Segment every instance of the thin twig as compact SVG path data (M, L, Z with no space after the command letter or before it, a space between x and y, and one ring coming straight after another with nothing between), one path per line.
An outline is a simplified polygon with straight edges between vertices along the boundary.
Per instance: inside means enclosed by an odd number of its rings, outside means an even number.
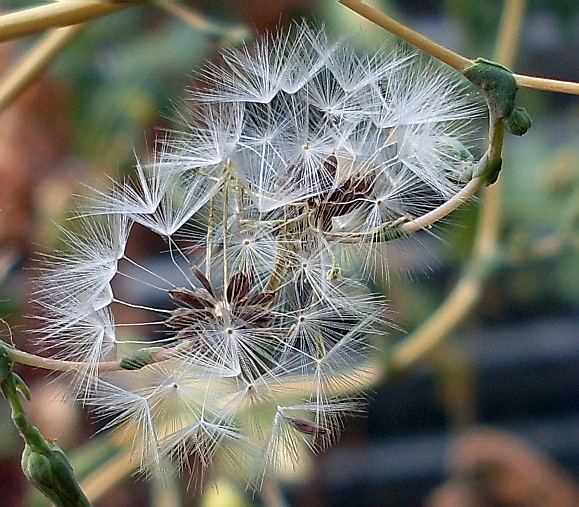
M557 80L524 75L514 74L518 86L533 89L552 92L579 95L579 82L574 82Z
M91 366L90 363L60 360L50 358L46 358L25 352L15 348L9 348L9 355L13 361L29 366L56 371L66 372L71 371L86 371L87 367ZM96 370L99 372L114 371L121 370L120 361L109 361L96 364Z
M213 21L200 14L188 6L180 4L170 0L159 0L155 3L158 7L177 17L194 28L212 37L220 39L226 39L233 42L245 40L250 37L250 33L245 26L233 26L229 27Z
M518 40L521 27L524 15L525 5L524 0L519 0L506 3L503 19L504 26L500 29L500 37L497 43L496 60L505 65L511 65L514 61L514 51L516 51L516 44L510 44L511 40ZM546 91L579 95L579 83L575 82L564 81L514 74L518 86Z
M65 0L51 3L5 14L0 17L0 42L40 32L47 29L72 25L126 9L143 3L143 1L136 0L132 1L80 0Z
M438 44L421 34L398 22L384 13L366 4L359 0L337 0L342 4L370 21L418 48L428 53L437 59L447 64L457 70L462 71L473 64L473 61L445 47Z
M506 1L503 13L500 26L495 49L495 56L496 60L504 65L511 65L515 60L515 55L517 48L517 41L519 40L520 32L522 27L525 9L525 0Z
M456 53L451 50L436 43L430 39L398 22L386 14L358 0L337 0L342 4L372 22L452 67L461 72L474 63L474 61ZM518 86L528 88L546 91L579 95L579 83L530 76L518 74L514 74ZM518 37L518 33L512 32L512 27L516 26L519 21L515 20L521 15L516 12L520 7L513 5L513 14L505 13L514 20L509 22L513 26L506 26L502 33L510 32L505 37L510 38L514 36ZM497 55L496 60L502 63L513 61L512 55L507 54ZM508 47L501 40L501 47Z
M421 230L427 229L459 208L466 202L473 198L482 187L487 184L487 178L483 175L472 179L454 195L438 207L414 219L407 219L404 215L395 221L387 222L372 230L360 234L346 235L339 233L324 232L328 236L338 237L343 244L357 244L363 242L365 237L373 237L388 230L396 232L394 237L398 237L398 234L412 234ZM483 160L489 160L490 150L485 156Z
M486 179L483 176L474 178L458 192L452 197L440 206L433 210L413 220L406 222L399 226L400 231L407 234L410 234L429 227L460 207L474 196L486 183Z
M80 31L86 25L80 24L54 30L50 33L42 40L26 55L0 84L0 111L4 110L14 100L45 70L56 57Z
M11 358L15 362L34 367L64 372L75 371L83 372L89 370L99 372L104 372L124 370L135 370L140 369L148 365L158 363L178 356L191 345L189 341L183 341L178 344L169 348L161 347L149 347L141 349L133 355L127 356L114 361L90 362L69 361L43 357L28 353L12 347L6 347Z

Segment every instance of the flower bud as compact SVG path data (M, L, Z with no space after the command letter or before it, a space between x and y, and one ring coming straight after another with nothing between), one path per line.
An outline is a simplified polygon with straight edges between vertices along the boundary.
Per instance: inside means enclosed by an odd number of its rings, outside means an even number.
M57 444L47 442L43 448L26 444L22 455L21 464L25 475L37 489L53 502L56 507L90 507L91 505L79 485L74 475L73 470L65 454Z

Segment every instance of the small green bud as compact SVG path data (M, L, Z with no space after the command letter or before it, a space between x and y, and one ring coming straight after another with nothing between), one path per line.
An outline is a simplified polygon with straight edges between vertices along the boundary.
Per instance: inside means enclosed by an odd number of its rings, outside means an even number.
M515 107L508 116L504 118L504 122L506 127L509 132L515 135L519 136L525 134L530 127L532 123L531 118L524 108L520 107Z
M66 456L59 446L53 443L46 442L47 446L43 449L26 444L22 457L21 464L24 473L31 483L57 507L90 507L91 505L74 476L72 467Z
M21 464L24 473L31 483L57 507L92 507L89 501L85 496L74 475L72 467L66 456L59 446L46 440L36 427L32 425L19 399L19 393L30 400L30 390L21 377L12 371L13 361L10 356L8 344L0 342L0 386L2 393L10 403L11 409L11 417L25 443Z

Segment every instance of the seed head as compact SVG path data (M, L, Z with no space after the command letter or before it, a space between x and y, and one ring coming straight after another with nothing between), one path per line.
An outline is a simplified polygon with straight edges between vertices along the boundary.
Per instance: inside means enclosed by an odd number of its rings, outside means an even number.
M473 119L482 113L482 101L469 85L405 48L361 58L344 40L331 42L323 31L300 24L287 34L269 35L253 45L223 52L221 65L210 64L201 72L208 87L193 93L185 132L169 136L150 165L138 164L133 179L114 184L110 192L95 192L79 215L76 232L64 231L68 249L50 258L37 295L44 310L44 343L60 357L86 363L75 379L79 397L115 426L125 427L146 470L166 470L169 461L201 477L217 463L230 462L235 473L254 488L286 462L296 466L306 453L325 448L339 436L343 414L358 410L359 384L368 374L367 365L379 336L389 329L385 296L371 292L366 283L370 273L356 267L353 258L366 265L365 249L393 239L396 224L431 210L455 192L473 164ZM154 256L140 258L131 247L135 233L152 244L164 244ZM124 370L99 374L98 362L126 357Z

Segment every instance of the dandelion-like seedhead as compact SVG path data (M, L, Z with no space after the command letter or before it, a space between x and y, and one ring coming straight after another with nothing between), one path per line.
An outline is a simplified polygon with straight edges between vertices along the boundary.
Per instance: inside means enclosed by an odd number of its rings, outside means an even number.
M223 52L221 65L210 64L202 71L207 87L193 92L185 132L169 136L150 165L137 165L134 179L115 184L109 192L96 192L80 212L73 232L65 232L67 250L50 258L39 288L39 301L44 310L43 341L58 357L85 363L74 379L79 397L107 420L106 427L125 427L145 470L164 470L172 464L189 469L197 481L215 464L227 464L252 487L259 487L264 476L288 464L296 466L307 452L324 448L338 437L343 415L357 410L360 386L368 380L367 362L374 352L375 338L388 330L386 298L368 289L371 262L383 264L382 246L397 235L396 225L432 210L455 193L470 176L474 159L470 150L476 138L472 120L483 113L483 101L471 85L404 48L361 58L344 40L331 42L324 32L301 24L288 34L269 36L251 46ZM135 234L142 244L158 245L157 255L142 258L131 244ZM130 357L119 371L100 372L97 363Z

